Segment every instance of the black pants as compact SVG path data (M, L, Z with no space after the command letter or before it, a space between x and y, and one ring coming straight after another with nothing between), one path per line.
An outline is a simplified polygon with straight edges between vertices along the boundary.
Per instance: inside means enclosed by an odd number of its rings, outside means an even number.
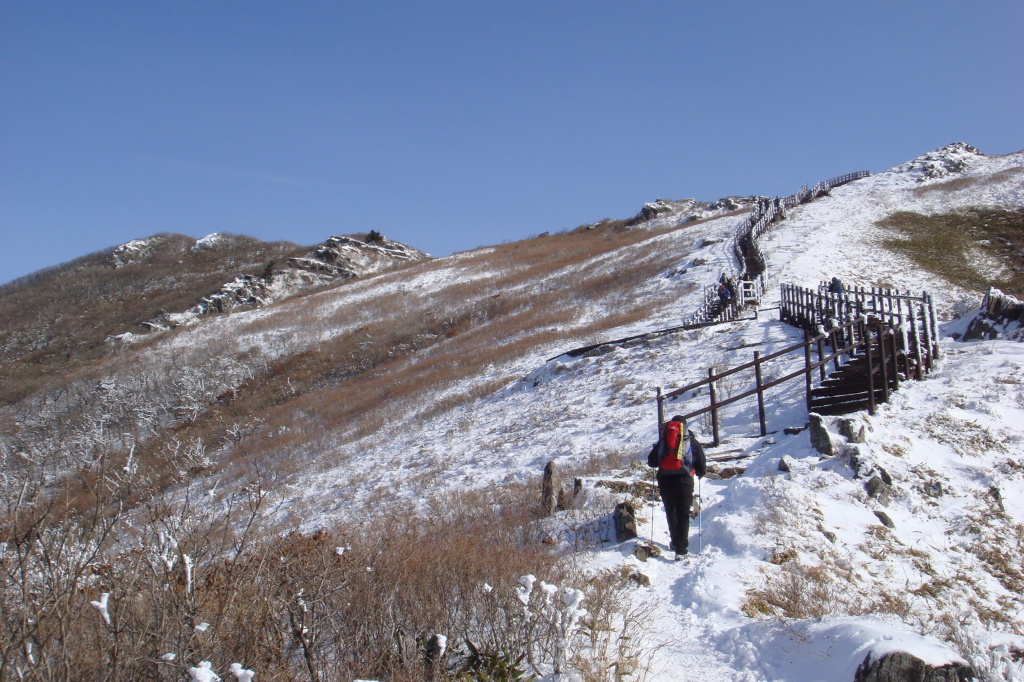
M665 507L672 547L677 553L686 553L688 549L688 541L690 514L693 500L694 486L694 481L692 477L686 474L676 475L666 475L659 473L657 480L660 494Z

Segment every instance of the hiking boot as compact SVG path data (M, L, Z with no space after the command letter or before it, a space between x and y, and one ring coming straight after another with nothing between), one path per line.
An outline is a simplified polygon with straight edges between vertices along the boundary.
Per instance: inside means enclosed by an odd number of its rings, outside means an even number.
M688 557L688 553L684 550L684 551L675 553L674 560L677 562L686 560Z

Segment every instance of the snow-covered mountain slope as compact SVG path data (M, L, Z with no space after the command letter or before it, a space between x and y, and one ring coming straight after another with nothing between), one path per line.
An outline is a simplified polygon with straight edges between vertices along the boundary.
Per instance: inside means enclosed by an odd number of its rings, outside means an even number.
M535 480L546 463L585 471L572 507L546 520L553 544L579 536L603 539L580 554L588 569L644 573L652 585L633 589L630 598L654 611L643 631L652 680L850 680L867 655L905 650L934 665L968 661L989 679L1020 679L1024 629L1024 483L1024 347L1011 341L953 342L950 314L965 299L982 297L890 250L880 221L899 211L940 214L966 207L1014 209L1024 208L1024 154L986 158L964 145L952 145L885 172L833 189L830 195L796 208L761 239L769 286L757 318L652 338L571 359L568 349L677 325L703 303L704 287L739 269L732 244L743 214L694 219L692 202L663 202L636 226L611 225L467 252L341 283L261 308L213 318L119 350L92 370L68 377L58 394L34 395L0 412L6 447L32 461L55 457L54 477L93 455L97 438L160 464L161 481L189 481L214 499L270 470L273 518L284 528L313 532L363 515L388 498L415 510L431 493ZM627 495L596 484L600 478L634 483L647 475L640 463L657 435L656 389L676 387L795 342L801 333L779 322L773 309L781 281L813 287L837 275L849 286L878 285L932 293L946 326L937 370L923 382L908 382L873 415L859 415L866 442L849 444L828 420L839 454L825 457L811 447L807 432L785 433L808 422L802 389L792 384L773 390L767 403L769 436L758 437L756 409L743 404L722 411L722 446L707 450L743 473L701 482L703 511L691 537L696 553L686 565L655 557L643 563L632 554L634 542L615 543L608 513ZM662 511L641 504L640 532L664 549L668 541ZM892 482L886 504L863 487L870 474L883 472ZM673 414L705 405L699 393L669 404ZM789 356L771 370L781 377L803 361ZM706 423L691 424L703 442L712 440ZM719 389L736 394L746 388L737 383Z
M1024 152L998 157L985 157L967 145L956 144L933 152L884 172L832 190L832 195L794 210L792 217L772 230L762 242L773 282L785 281L811 286L835 276L852 283L933 293L939 306L948 313L956 303L966 297L980 299L985 291L965 291L955 283L942 280L924 271L905 257L885 249L881 243L893 233L875 223L899 211L910 211L925 214L942 214L970 208L1020 208L1024 203Z
M779 390L769 405L769 437L756 438L756 411L749 406L727 410L724 445L708 454L744 455L741 477L703 481L702 533L692 535L703 551L684 567L659 558L642 563L631 554L634 543L610 544L592 553L594 567L624 567L648 574L653 586L636 590L636 599L656 604L657 617L648 624L654 679L686 679L689 670L706 680L850 680L867 655L902 649L936 666L967 660L990 679L1017 679L1024 642L1024 575L1020 568L1024 550L1024 346L1006 341L962 345L945 338L938 370L926 381L909 383L873 416L857 416L868 432L866 441L829 458L812 449L806 431L789 437L782 428L803 426L808 418L800 389ZM567 468L597 455L640 461L656 435L655 389L696 381L711 367L726 367L749 361L752 348L767 354L797 339L796 333L764 313L761 319L683 333L592 357L545 359L554 349L548 345L494 373L519 376L500 391L438 415L410 406L389 406L387 417L416 427L407 437L393 432L383 445L376 435L341 446L315 476L301 475L281 495L282 510L310 530L386 491L417 500L425 488L469 486L535 476L550 459ZM989 159L957 145L832 191L832 195L798 208L763 239L770 283L791 282L811 287L836 275L851 285L878 285L933 293L944 318L963 297L980 297L921 269L882 247L878 221L898 210L937 213L965 207L1019 207L1024 204L1024 153ZM682 273L697 257L710 260L700 273L705 284L733 266L728 248L736 220L722 218L685 233L688 243L705 244L706 255L693 252L665 272ZM619 497L596 488L551 523L567 532L590 523L612 541L608 513ZM652 305L649 318L605 333L611 338L671 324L698 301L695 293L679 297L678 306ZM884 506L865 491L866 473L883 470L893 479L891 500ZM656 294L694 272L641 284L633 295L657 301ZM399 470L380 465L391 449L415 453ZM668 540L661 511L653 510L654 541L666 548ZM435 401L468 390L487 376L436 391ZM956 173L957 186L943 188L950 176L929 177L931 163ZM663 248L678 247L683 232L656 237ZM651 533L652 513L646 508L640 531ZM895 525L890 530L874 512L883 510ZM624 268L631 255L625 250L613 255ZM790 462L790 473L778 471L782 457Z

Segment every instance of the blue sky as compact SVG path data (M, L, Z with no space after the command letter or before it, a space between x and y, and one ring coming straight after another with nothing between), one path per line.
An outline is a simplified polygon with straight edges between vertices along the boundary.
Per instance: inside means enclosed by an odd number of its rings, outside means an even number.
M164 231L200 236L219 231L314 245L332 235L371 229L439 255L636 213L647 200L691 198L711 200L730 194L788 195L802 185L863 168L876 172L957 140L968 142L992 155L1024 149L1024 4L1018 0L983 2L559 2L554 0L505 2L134 1L130 2L0 1L0 282L113 245Z

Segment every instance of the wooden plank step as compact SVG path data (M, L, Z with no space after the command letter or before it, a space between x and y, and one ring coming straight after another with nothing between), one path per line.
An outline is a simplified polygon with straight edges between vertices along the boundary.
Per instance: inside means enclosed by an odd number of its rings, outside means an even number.
M866 398L869 392L865 386L862 390L856 387L832 386L834 387L821 387L812 389L811 393L812 399L816 398L835 397L853 395L862 396Z
M867 377L837 381L827 379L819 384L822 387L828 388L833 387L856 387L864 390L868 390L869 384ZM885 383L881 377L875 377L874 385L875 389L881 389ZM889 384L890 388L894 388L895 383L890 377Z
M855 412L867 410L869 406L867 402L859 402L843 403L831 405L826 405L815 407L813 405L810 411L827 416L836 416L848 414Z

